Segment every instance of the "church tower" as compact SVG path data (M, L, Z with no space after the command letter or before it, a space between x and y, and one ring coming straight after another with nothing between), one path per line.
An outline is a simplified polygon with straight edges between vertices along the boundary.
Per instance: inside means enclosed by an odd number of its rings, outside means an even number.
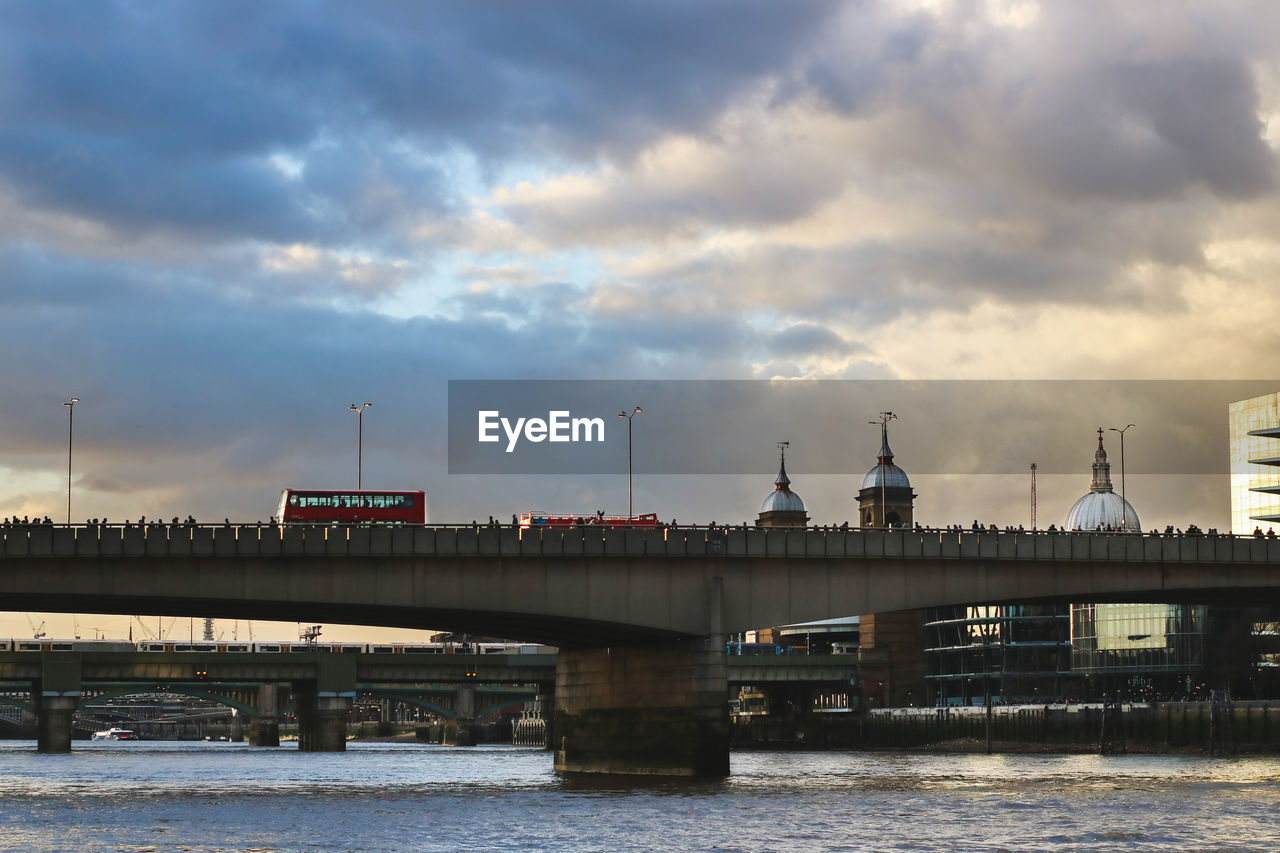
M865 476L858 494L859 506L859 523L861 527L910 527L913 523L913 503L915 496L906 473L894 463L894 455L887 440L887 422L897 419L893 412L881 412L879 422L881 426L882 442L876 465Z
M923 705L925 694L924 610L860 615L860 647L871 663L863 668L864 686L863 698L868 707L901 706ZM866 528L911 526L913 522L913 503L915 496L906 473L894 463L894 455L887 440L887 423L898 418L891 412L880 412L882 442L876 466L867 473L859 493L860 526Z

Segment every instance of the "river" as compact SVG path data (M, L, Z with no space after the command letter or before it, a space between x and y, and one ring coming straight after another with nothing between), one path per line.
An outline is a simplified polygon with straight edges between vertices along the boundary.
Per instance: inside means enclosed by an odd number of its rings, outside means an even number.
M734 752L731 779L705 783L564 778L553 772L549 752L502 746L455 748L426 745L353 743L345 754L298 753L295 748L264 749L229 743L75 742L72 755L38 755L32 742L0 741L0 851L444 851L911 851L1280 850L1280 760L1272 757L1219 759L1174 756L942 755L901 752Z

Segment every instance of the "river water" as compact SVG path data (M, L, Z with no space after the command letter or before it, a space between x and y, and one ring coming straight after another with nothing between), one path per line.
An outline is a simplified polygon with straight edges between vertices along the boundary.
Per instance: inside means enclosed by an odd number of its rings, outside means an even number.
M734 752L731 779L707 783L564 778L554 773L549 752L502 746L455 748L426 745L356 743L340 754L298 753L295 748L263 749L228 743L76 742L71 756L38 755L32 742L0 742L0 851L604 851L1129 850L1280 850L1280 759L1155 756L937 755L899 752Z

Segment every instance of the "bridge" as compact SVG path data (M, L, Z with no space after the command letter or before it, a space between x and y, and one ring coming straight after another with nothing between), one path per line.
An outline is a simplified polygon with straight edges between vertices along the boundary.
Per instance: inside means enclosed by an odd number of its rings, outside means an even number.
M720 775L727 772L726 665L720 638L729 632L850 615L977 602L1086 601L1265 602L1280 599L1280 540L1251 537L969 530L749 528L660 528L456 526L382 527L152 524L147 526L27 526L2 529L0 593L9 609L287 620L462 630L560 646L555 682L558 769Z
M300 749L305 751L343 748L346 701L329 702L336 713L324 713L322 699L389 698L428 709L453 723L460 745L468 745L478 719L488 713L551 694L555 687L556 654L452 654L430 655L374 653L336 654L318 651L285 653L202 651L157 653L95 650L86 642L80 651L40 652L0 651L0 707L39 714L53 697L64 714L45 715L39 722L39 737L47 752L70 749L72 712L112 697L158 692L208 699L235 710L250 720L250 742L262 746L279 745L278 718L289 700L299 719ZM728 685L769 684L845 685L858 671L857 655L728 657ZM30 703L16 697L30 693Z

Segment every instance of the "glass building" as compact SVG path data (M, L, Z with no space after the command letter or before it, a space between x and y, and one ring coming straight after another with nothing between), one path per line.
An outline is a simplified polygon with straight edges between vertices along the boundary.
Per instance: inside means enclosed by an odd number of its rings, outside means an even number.
M1106 603L1102 604L1076 604L1071 607L1071 665L1074 672L1085 678L1084 692L1089 699L1110 696L1134 700L1162 700L1195 698L1203 692L1202 677L1206 666L1205 641L1208 626L1206 608L1202 605L1178 605L1154 603Z
M925 627L928 668L926 679L930 703L936 706L981 705L989 700L994 703L1028 703L1057 702L1076 697L1079 692L1071 667L1069 614L1065 605L1015 605L976 605L930 609Z
M1230 403L1228 409L1231 492L1231 531L1238 534L1248 534L1257 530L1265 531L1280 526L1280 392Z

